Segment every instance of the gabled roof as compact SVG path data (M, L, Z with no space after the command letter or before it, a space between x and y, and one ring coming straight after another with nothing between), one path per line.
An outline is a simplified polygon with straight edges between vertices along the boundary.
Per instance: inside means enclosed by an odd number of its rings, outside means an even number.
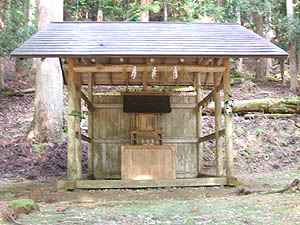
M197 23L150 22L146 23L140 22L55 22L50 24L44 29L36 34L13 52L11 55L17 57L66 57L70 56L75 57L118 56L193 56L230 57L286 57L288 54L283 50L251 31L237 24L231 24L209 23L205 24Z

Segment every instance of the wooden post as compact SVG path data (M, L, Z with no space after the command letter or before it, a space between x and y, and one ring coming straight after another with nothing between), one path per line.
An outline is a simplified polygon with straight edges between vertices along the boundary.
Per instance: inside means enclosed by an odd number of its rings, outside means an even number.
M202 173L203 167L203 144L202 142L198 142L197 155L197 161L198 173ZM198 141L201 136L202 138L202 106L200 106L196 113L197 119L197 133ZM201 100L202 96L201 85L201 75L199 72L197 75L197 87L196 104L198 104Z
M224 88L224 102L225 128L225 142L226 162L226 176L228 177L232 177L234 176L233 169L233 152L232 131L232 127L233 123L232 114L232 104L233 104L232 100L230 82L230 67L229 60L228 58L223 60L223 64L226 68L224 74L223 72Z
M94 110L93 107L89 110L88 121L88 137L91 138L92 142L88 144L88 174L90 175L94 175L94 141L93 143L94 138L93 115ZM89 73L88 76L88 98L93 105L93 95L94 79L95 81L94 75L93 73Z
M214 93L215 113L215 127L216 147L216 175L218 176L222 176L223 174L223 160L222 143L222 139L219 132L220 132L221 128L221 120L222 114L221 116L222 111L221 108L220 91L218 90L219 80L219 73L214 73Z
M75 64L75 60L72 58L68 58L68 75L67 79L68 85L68 140L68 180L76 180L81 179L82 175L82 171L81 162L82 158L81 149L81 131L80 126L81 104L81 77L72 70Z

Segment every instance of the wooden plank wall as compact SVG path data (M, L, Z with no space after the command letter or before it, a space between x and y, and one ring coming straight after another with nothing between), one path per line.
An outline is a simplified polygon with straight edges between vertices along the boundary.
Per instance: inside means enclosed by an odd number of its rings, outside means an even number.
M123 109L120 104L122 104L122 96L102 96L98 95L94 97L94 104L111 104L112 107L99 108L94 111L94 129L95 147L94 151L95 157L94 162L95 168L94 173L96 178L110 178L112 179L121 177L121 146L124 145L130 144L130 129L131 115L127 113L123 113ZM163 137L163 145L174 145L176 154L176 177L181 178L185 177L190 178L197 176L197 146L196 121L195 110L191 106L195 105L195 96L171 96L171 105L177 104L176 105L169 114L162 114L162 128L164 132Z
M95 177L100 178L120 178L121 164L120 158L121 158L120 150L122 145L130 144L130 130L131 124L130 115L123 113L123 108L119 107L120 108L114 108L96 109L94 113L94 135L95 141L101 143L95 143L94 150L94 167L95 165L94 172ZM99 104L121 104L122 100L121 96L94 96L94 103Z
M190 108L173 108L171 114L164 114L161 116L163 132L163 144L168 144L175 145L176 157L176 174L177 178L190 178L198 176L197 167L197 144L196 121L196 113L194 109ZM171 105L176 104L189 105L195 103L195 96L172 96L171 99Z

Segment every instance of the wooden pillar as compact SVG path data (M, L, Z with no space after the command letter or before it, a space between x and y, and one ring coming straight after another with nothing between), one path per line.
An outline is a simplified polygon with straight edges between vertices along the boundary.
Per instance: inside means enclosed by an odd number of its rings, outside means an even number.
M198 145L197 152L197 161L198 173L202 173L203 169L203 143L198 141ZM199 141L200 136L201 138L202 136L202 106L200 106L196 114L197 118L196 117L197 125L197 135ZM196 92L197 90L196 99L196 104L197 104L201 101L202 97L201 84L201 75L199 72L197 75L197 86Z
M68 58L68 76L67 80L68 84L68 139L68 180L74 180L81 179L82 175L82 169L81 162L82 158L81 139L80 120L81 110L81 76L73 71L73 68L75 64L75 60L72 58Z
M224 59L222 64L226 67L225 71L223 75L224 89L224 105L225 125L225 142L226 162L226 176L229 177L234 177L233 166L233 152L232 131L233 122L232 115L232 103L233 105L232 99L230 83L230 66L229 59Z
M94 175L94 133L94 126L93 128L94 120L93 122L94 110L92 106L89 110L88 121L88 135L90 139L91 137L92 142L88 144L88 174L90 175ZM89 73L88 76L88 98L93 105L93 95L94 79L94 75L93 73Z
M222 142L222 138L219 133L222 127L221 121L222 117L221 102L220 95L220 91L218 91L219 81L219 73L214 73L214 93L215 113L215 127L216 147L216 175L218 176L222 176L223 174L223 159Z

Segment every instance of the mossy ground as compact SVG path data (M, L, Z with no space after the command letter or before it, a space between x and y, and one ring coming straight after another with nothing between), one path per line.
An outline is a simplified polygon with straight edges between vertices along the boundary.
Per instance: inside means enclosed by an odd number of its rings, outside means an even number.
M8 206L12 208L14 212L15 212L19 215L20 214L28 214L34 211L39 211L39 208L37 204L31 199L17 199L8 202Z

